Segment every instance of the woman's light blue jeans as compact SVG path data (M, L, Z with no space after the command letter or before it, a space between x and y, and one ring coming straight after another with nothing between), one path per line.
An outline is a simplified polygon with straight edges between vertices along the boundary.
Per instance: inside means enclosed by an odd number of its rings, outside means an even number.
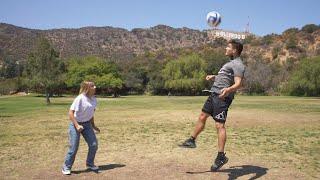
M94 161L96 152L98 148L98 143L93 129L90 121L83 123L78 123L84 127L83 131L81 133L85 140L88 145L89 150L88 151L87 158L86 162L87 166L94 166ZM77 152L79 146L80 134L76 129L73 123L70 123L69 128L69 149L67 154L65 158L64 168L71 169L75 159Z

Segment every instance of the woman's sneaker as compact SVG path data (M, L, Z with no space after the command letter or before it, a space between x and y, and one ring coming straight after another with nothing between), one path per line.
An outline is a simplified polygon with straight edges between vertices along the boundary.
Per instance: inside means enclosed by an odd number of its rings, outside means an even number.
M92 171L98 172L99 171L99 167L94 165L93 166L89 165L87 165L87 168L91 170Z
M63 167L62 169L62 173L65 175L71 175L71 169L67 168L68 167Z

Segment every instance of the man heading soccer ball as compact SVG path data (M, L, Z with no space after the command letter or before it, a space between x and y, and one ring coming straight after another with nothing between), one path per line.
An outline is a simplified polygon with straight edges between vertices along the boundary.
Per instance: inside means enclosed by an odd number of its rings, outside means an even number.
M243 47L241 43L235 40L228 41L225 54L226 56L230 57L231 60L225 64L223 66L218 73L218 75L207 75L206 80L214 81L213 85L210 91L212 93L205 102L203 106L202 111L196 124L195 128L190 137L181 144L182 147L191 148L195 148L196 146L195 140L202 130L204 129L206 121L209 116L212 116L215 121L215 126L217 130L218 140L218 154L211 167L211 171L216 171L229 161L225 154L224 150L226 139L226 130L224 125L226 121L228 108L231 104L234 97L235 92L240 88L243 80L245 70L245 66L240 58Z

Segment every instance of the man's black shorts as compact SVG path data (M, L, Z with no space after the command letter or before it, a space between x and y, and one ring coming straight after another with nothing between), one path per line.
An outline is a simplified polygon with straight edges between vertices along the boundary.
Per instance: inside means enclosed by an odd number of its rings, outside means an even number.
M208 98L203 106L202 111L206 113L211 115L215 121L223 123L225 123L227 117L227 113L228 109L232 102L233 98L227 97L224 98L224 100L219 98L219 95L214 93L212 93Z

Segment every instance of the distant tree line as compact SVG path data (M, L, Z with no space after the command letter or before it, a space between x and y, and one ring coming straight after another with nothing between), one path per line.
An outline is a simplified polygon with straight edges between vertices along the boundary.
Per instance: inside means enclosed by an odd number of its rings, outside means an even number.
M205 81L206 74L217 74L222 65L228 61L228 58L224 55L225 51L221 46L217 46L213 44L209 44L197 49L187 48L153 52L146 52L130 60L118 61L92 56L63 59L59 58L59 52L55 51L46 38L40 38L35 49L29 55L27 61L19 63L9 55L3 54L4 60L0 70L0 95L23 91L30 91L44 94L46 98L46 102L50 104L50 97L67 93L75 94L78 92L80 83L84 80L90 80L95 82L97 86L97 93L103 95L111 95L115 97L120 95L135 94L168 95L166 94L179 95L203 95L202 90L211 88L212 83ZM320 96L320 57L307 58L300 61L289 59L283 65L276 61L271 63L263 60L259 54L255 57L244 57L247 68L245 76L244 86L240 92L252 95L258 94L269 95L279 95ZM319 26L308 25L301 29L307 32L313 32ZM269 43L271 37L265 37L264 42ZM274 48L274 55L280 50ZM292 33L293 29L289 29L287 33ZM293 48L289 41L288 48Z

